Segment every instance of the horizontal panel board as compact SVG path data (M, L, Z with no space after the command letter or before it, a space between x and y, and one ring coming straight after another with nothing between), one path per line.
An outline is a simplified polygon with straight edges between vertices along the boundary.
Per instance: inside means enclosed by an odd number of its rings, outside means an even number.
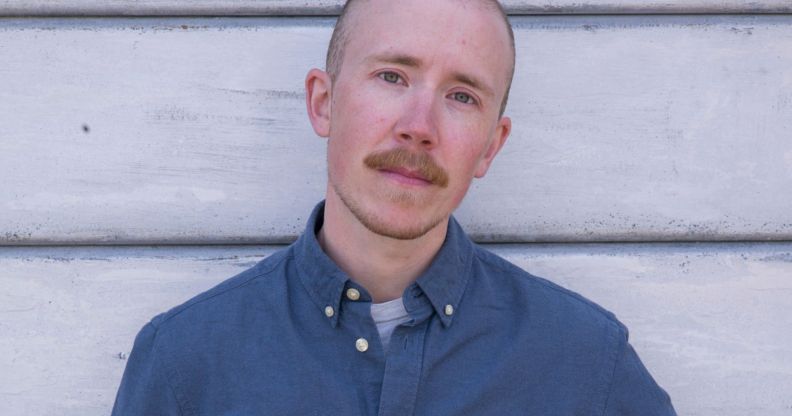
M335 15L339 13L344 0L316 0L310 1L288 0L118 0L111 2L92 0L0 0L0 16L220 16L285 15L296 16ZM792 13L792 4L786 0L765 0L761 1L741 0L594 0L582 1L560 0L503 0L502 3L510 14L658 14L680 13Z
M792 243L765 243L761 244L687 244L529 245L491 246L493 250L535 274L545 276L592 299L613 312L631 329L631 341L658 382L669 391L680 415L711 416L788 415L792 388L792 255ZM107 248L6 248L0 251L0 398L0 413L5 416L28 415L108 415L135 333L149 318L248 267L273 251L274 247Z
M274 243L292 240L315 202L323 196L325 184L324 144L310 129L304 110L303 76L312 66L321 66L333 19L281 19L267 18L173 19L5 19L0 25L0 244L207 243ZM519 60L508 110L515 124L512 136L485 180L477 182L457 214L478 241L555 241L791 240L792 232L792 20L784 16L694 16L634 17L514 17Z

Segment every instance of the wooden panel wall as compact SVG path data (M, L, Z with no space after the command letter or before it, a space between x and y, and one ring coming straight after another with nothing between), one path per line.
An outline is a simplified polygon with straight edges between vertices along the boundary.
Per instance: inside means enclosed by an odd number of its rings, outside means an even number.
M657 381L669 392L680 415L737 416L751 415L787 416L792 401L792 320L792 288L792 243L716 244L689 244L570 244L490 246L497 253L535 274L547 277L594 300L615 313L630 329L632 342ZM232 247L90 248L4 248L0 253L0 370L0 415L41 415L79 416L108 414L136 332L148 319L250 266L273 251L274 247Z
M0 175L6 182L0 190L0 244L278 243L292 240L302 228L303 216L324 193L324 140L316 138L305 120L303 74L313 66L321 66L332 19L233 18L217 19L174 18L170 19L25 19L0 21L0 126ZM787 16L637 16L581 17L514 17L519 59L508 113L514 118L514 132L487 178L477 184L458 215L479 241L663 241L788 240L792 235L792 145L792 24Z
M94 1L0 0L0 89L0 415L107 415L136 332L150 317L239 272L282 246L243 244L284 243L296 237L325 186L324 143L312 134L304 114L303 74L311 67L320 66L339 0L197 0ZM670 393L680 415L723 416L753 415L784 416L792 409L792 65L792 3L786 0L636 0L542 1L506 0L517 35L518 64L508 112L514 119L514 134L487 177L476 184L457 215L474 238L489 247L522 267L579 292L616 313L630 328L632 342L655 377Z
M315 0L308 2L300 0L117 0L110 2L98 0L0 0L0 16L159 16L260 16L264 15L291 16L337 15L345 0ZM711 13L716 14L733 13L772 14L792 12L792 4L787 0L663 0L588 0L584 1L564 0L505 0L501 2L510 14L654 14Z

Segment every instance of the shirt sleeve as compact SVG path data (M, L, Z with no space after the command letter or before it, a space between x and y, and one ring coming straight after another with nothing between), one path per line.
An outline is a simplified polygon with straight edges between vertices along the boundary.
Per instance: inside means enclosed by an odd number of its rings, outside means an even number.
M633 347L629 344L626 329L622 331L618 357L611 382L610 391L606 403L605 416L677 416L669 396L654 380L640 360Z
M182 415L172 388L160 363L160 357L156 354L155 341L157 329L149 322L137 335L117 394L112 416L153 415Z

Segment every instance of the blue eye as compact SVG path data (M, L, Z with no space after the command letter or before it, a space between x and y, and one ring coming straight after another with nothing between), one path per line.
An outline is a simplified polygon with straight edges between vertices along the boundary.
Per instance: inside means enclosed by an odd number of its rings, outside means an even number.
M387 82L392 83L398 83L401 79L400 75L394 72L384 72L379 74L378 75L378 76Z
M469 94L462 92L456 92L452 94L454 100L464 103L469 104L475 103L473 97Z

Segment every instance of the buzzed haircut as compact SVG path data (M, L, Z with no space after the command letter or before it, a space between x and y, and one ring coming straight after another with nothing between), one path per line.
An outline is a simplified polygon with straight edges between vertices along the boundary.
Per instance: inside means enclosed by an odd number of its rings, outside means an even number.
M348 0L344 5L335 25L329 45L326 58L326 71L329 75L332 81L335 81L340 71L344 56L345 49L349 40L349 29L347 21L356 4L360 3L368 0ZM507 29L510 43L511 55L511 62L506 91L501 104L500 113L501 117L505 110L514 73L515 59L515 43L513 30L506 13L499 1L495 0L474 0L477 2L497 12L501 17Z

